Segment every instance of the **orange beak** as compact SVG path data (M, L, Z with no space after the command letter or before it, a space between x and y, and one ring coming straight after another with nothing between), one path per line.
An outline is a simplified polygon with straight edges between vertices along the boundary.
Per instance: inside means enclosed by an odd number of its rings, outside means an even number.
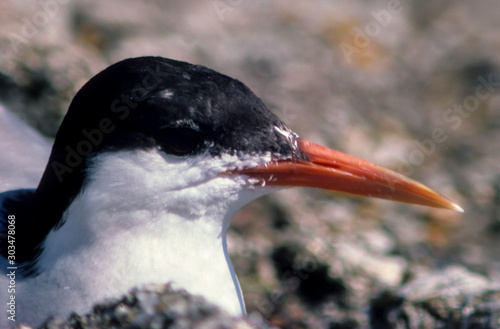
M447 209L463 212L461 207L429 188L400 174L369 162L304 140L297 139L298 146L308 160L295 159L272 162L260 167L242 169L231 172L231 174L242 174L259 179L259 181L271 186L298 186L319 188L361 196L365 196Z

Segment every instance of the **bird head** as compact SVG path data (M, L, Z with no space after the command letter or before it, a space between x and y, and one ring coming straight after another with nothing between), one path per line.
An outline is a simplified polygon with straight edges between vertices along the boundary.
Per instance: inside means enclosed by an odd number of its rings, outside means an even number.
M129 59L116 63L95 76L77 93L57 134L50 159L38 190L59 194L62 209L84 186L89 167L96 156L123 150L152 150L170 158L193 163L194 159L209 159L219 163L218 167L206 165L206 173L212 177L231 176L244 176L249 179L244 188L302 186L319 188L361 196L366 196L461 211L459 206L423 185L390 170L346 154L303 140L286 126L279 118L269 111L262 101L243 83L205 67L158 57L142 57Z
M26 217L27 226L18 233L29 241L26 252L19 251L18 259L27 261L39 255L41 243L49 231L62 225L65 212L72 201L86 189L90 182L109 177L107 185L116 189L115 198L128 186L135 184L138 190L151 192L149 202L162 193L165 200L171 191L184 191L184 198L175 204L162 203L174 209L184 203L190 203L191 210L211 204L234 202L233 210L261 195L278 188L296 186L310 187L357 195L462 211L458 205L423 185L388 169L302 139L273 114L255 94L241 82L202 66L158 57L141 57L124 60L109 67L88 81L75 96L57 134L48 163L29 209L19 209L21 217ZM133 159L136 170L128 170L123 164ZM129 150L133 156L120 158L119 153ZM106 170L95 171L102 167L103 159L108 159ZM192 186L202 186L194 195Z

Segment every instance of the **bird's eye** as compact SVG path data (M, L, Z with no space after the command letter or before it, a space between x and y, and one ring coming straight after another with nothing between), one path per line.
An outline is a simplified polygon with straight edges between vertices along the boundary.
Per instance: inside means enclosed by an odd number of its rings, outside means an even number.
M201 146L203 142L202 134L198 131L194 129L190 128L166 128L162 130L163 149L167 153L178 155L184 155L193 153L197 151Z

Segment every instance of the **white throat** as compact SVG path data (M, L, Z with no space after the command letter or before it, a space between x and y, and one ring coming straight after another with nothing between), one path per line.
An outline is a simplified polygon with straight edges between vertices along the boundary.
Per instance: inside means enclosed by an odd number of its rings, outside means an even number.
M26 303L20 307L31 312L18 311L20 315L29 313L45 315L49 313L65 316L72 311L87 312L94 302L110 297L118 297L137 285L173 282L174 287L184 288L194 294L200 294L233 314L245 314L245 309L239 285L226 249L226 231L233 214L246 203L268 192L269 188L250 188L249 179L244 176L218 175L222 172L244 165L256 165L269 160L261 157L252 159L242 160L234 156L224 156L217 158L202 155L188 159L166 155L158 150L148 151L125 151L105 153L96 158L89 170L91 179L83 191L74 201L65 213L65 222L60 229L51 232L46 239L44 251L39 260L40 276L22 281L26 296L20 296ZM39 300L52 300L44 305ZM35 322L44 320L34 317Z

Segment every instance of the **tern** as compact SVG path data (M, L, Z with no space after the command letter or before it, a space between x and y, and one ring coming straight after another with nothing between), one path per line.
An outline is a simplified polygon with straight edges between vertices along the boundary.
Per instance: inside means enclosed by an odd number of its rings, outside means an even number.
M141 57L124 60L108 67L86 83L74 97L56 135L48 161L37 187L5 191L0 194L0 263L2 274L0 281L2 312L1 327L25 323L38 327L49 316L67 316L72 312L87 312L95 302L106 298L120 296L134 287L149 283L168 283L203 297L235 315L246 314L240 286L227 251L226 234L232 217L242 206L267 193L286 187L296 186L320 188L346 193L461 211L459 206L425 186L388 169L302 139L267 109L263 102L241 82L202 66L159 57Z

